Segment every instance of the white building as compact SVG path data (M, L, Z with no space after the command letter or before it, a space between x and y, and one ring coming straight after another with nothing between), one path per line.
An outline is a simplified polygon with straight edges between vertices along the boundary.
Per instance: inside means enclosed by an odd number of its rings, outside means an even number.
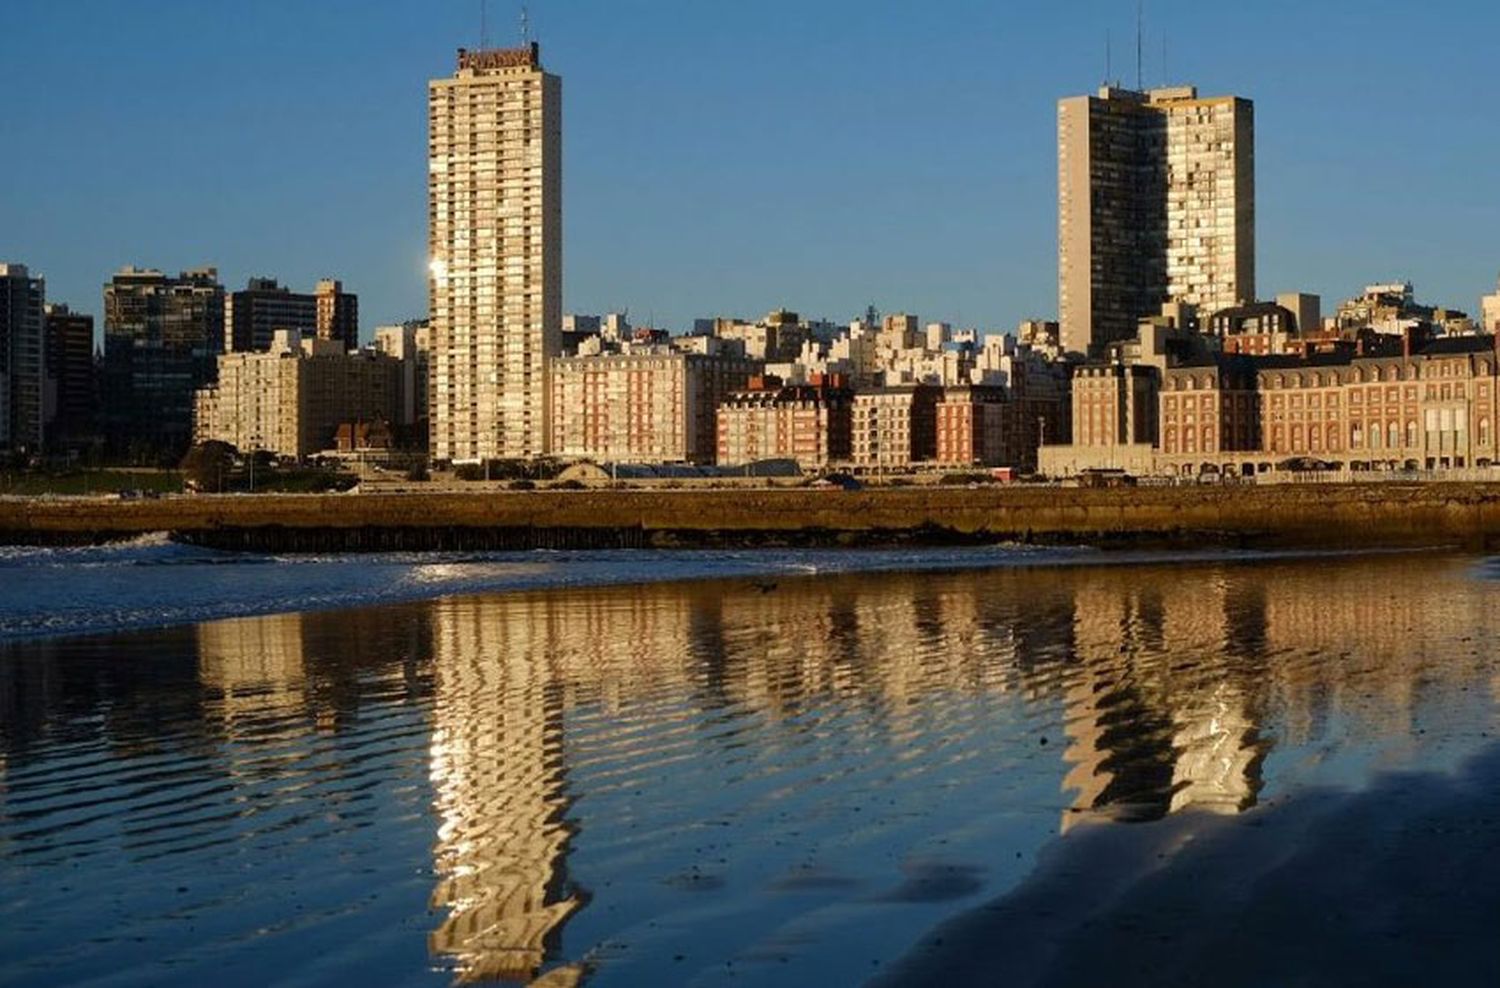
M429 83L429 288L433 343L431 360L430 429L432 455L439 460L472 461L497 457L527 457L546 453L549 435L548 364L562 349L561 79L543 71L536 43L520 49L459 51L456 75Z

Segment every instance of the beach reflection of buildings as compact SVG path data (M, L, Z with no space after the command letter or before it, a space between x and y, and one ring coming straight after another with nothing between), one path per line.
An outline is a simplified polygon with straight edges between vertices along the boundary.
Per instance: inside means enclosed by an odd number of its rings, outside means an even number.
M1377 736L1389 754L1415 743L1416 725L1427 705L1444 703L1444 691L1460 690L1452 661L1461 638L1493 641L1500 627L1483 594L1461 591L1447 580L1466 578L1448 560L1396 556L1387 560L1183 568L1144 574L1136 569L1081 571L1067 576L1072 589L1077 667L1064 686L1069 770L1063 785L1074 797L1062 829L1082 818L1149 819L1184 809L1234 814L1255 805L1272 739L1263 722L1274 711L1276 744L1304 745L1337 730Z
M563 762L563 700L557 656L563 645L555 616L525 605L527 599L486 598L437 603L433 639L435 721L430 751L430 771L440 823L435 858L440 880L432 895L432 904L448 914L430 938L431 951L454 960L459 980L531 981L555 946L562 925L585 899L566 882L565 855L569 836ZM547 984L577 982L582 971L552 971Z
M315 615L222 622L199 629L199 677L216 688L213 709L230 737L290 717L298 730L328 727L359 691L339 677L379 675L431 702L433 727L428 763L438 821L432 906L444 915L429 939L430 951L454 964L459 979L571 984L585 975L579 963L557 966L564 928L588 899L566 868L575 824L571 819L564 715L587 721L590 746L633 745L642 735L730 708L772 729L820 703L858 707L878 714L866 721L894 749L915 732L942 729L925 721L940 695L1011 696L1031 708L1061 707L1065 745L1063 831L1086 819L1146 820L1185 810L1235 814L1256 804L1270 745L1314 743L1328 731L1369 732L1387 745L1412 734L1422 709L1468 681L1448 666L1461 628L1482 644L1500 636L1485 593L1455 592L1450 561L1411 556L1401 559L1159 567L1093 567L636 587L465 598L414 606L366 643L352 642L349 616ZM340 671L340 656L379 653L400 637L405 663ZM693 742L694 758L710 755L705 745L744 743L706 735Z

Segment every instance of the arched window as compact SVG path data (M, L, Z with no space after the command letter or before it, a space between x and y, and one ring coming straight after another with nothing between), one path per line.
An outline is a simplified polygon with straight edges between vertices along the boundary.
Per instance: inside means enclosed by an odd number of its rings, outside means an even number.
M1321 431L1315 424L1309 428L1310 449L1318 451L1322 449Z
M1369 433L1369 445L1371 449L1377 449L1381 448L1382 442L1382 427L1380 422L1377 421L1370 424Z
M1291 431L1291 443L1293 450L1299 450L1303 448L1304 444L1304 431L1302 425L1293 425Z
M1330 423L1326 428L1327 436L1327 450L1333 451L1338 449L1338 427L1334 424Z
M1320 373L1314 372L1311 377L1311 386L1315 388L1322 386L1322 379Z
M1197 452L1196 441L1196 430L1190 426L1184 429L1184 451L1189 452Z
M1416 420L1409 420L1406 424L1406 445L1410 447L1414 447L1418 445L1418 428ZM1396 434L1395 424L1393 421L1391 430L1393 437L1392 446L1396 445L1394 438Z
M1350 427L1350 442L1349 444L1351 449L1357 449L1361 447L1363 440L1363 436L1361 427L1359 423L1353 423Z

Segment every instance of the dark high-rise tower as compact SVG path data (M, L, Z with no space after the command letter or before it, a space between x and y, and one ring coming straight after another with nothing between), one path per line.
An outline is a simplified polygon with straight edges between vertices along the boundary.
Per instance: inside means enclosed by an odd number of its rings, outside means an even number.
M1138 319L1158 314L1161 304L1171 301L1193 304L1206 314L1254 299L1254 127L1252 102L1236 97L1199 98L1194 87L1178 87L1139 92L1105 86L1097 95L1063 99L1058 106L1059 235L1059 303L1062 341L1067 350L1080 353L1135 334Z

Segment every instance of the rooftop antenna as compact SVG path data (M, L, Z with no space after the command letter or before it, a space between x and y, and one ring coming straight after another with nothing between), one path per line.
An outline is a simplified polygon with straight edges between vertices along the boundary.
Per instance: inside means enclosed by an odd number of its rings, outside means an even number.
M1103 85L1108 86L1112 84L1112 52L1111 35L1109 29L1106 29L1106 71Z
M520 9L520 18L521 38L522 48L527 47L531 42L531 33L529 21L529 9L527 4L523 3Z
M488 40L487 19L487 14L488 0L480 0L480 35L479 44L480 50L487 50L489 46Z
M1137 91L1143 91L1143 70L1142 47L1143 17L1143 0L1137 0L1136 60L1137 76Z

